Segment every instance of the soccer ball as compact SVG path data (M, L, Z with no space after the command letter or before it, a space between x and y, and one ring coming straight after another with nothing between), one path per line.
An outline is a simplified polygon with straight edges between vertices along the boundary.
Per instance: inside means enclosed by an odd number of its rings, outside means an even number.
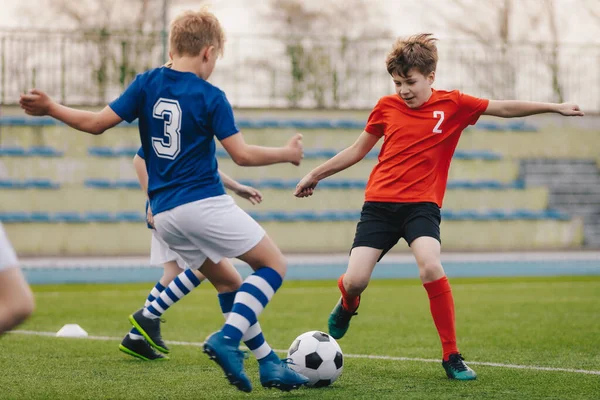
M288 351L288 357L294 362L289 366L299 373L305 376L309 379L307 386L314 387L323 387L332 384L341 374L343 370L343 355L340 347L336 341L329 335L320 331L309 331L297 337L293 342Z

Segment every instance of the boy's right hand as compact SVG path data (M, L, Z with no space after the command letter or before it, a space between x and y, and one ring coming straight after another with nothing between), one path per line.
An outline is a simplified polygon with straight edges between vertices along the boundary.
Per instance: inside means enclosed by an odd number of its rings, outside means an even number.
M28 94L21 94L19 103L21 108L25 110L26 114L36 116L43 116L49 114L50 108L53 102L51 98L44 92L40 90L36 89L32 89Z
M308 197L312 195L319 181L313 175L309 173L298 183L294 192L294 196L299 198Z
M299 166L304 155L303 152L302 134L298 133L287 142L286 148L290 150L289 162L296 166Z

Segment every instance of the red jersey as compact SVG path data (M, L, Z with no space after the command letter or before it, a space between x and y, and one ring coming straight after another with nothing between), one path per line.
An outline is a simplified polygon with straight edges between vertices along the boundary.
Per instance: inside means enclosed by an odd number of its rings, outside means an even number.
M464 94L458 91L440 91L432 89L432 94L428 101L416 109L410 109L398 95L391 95L381 98L369 116L365 131L378 137L384 136L384 142L378 157L378 161L369 178L365 194L365 201L406 203L423 202L434 202L441 208L446 187L450 163L462 131L469 125L473 125L487 108L489 101Z

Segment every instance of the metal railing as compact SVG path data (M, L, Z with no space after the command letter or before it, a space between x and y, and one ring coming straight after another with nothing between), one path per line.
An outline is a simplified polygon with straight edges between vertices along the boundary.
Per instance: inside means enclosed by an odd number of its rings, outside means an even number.
M351 40L343 38L280 37L258 36L229 36L224 58L220 60L210 80L226 92L235 107L322 108L370 109L381 96L392 93L393 87L384 65L384 59L393 42L393 38L378 38ZM16 104L20 93L34 86L44 89L64 104L101 105L115 98L138 73L163 63L163 44L160 32L150 34L94 32L0 32L0 105ZM477 96L498 99L518 98L525 100L577 102L585 111L600 113L600 45L563 45L556 47L541 44L485 45L462 41L444 41L439 43L439 60L435 87L441 89L458 89Z

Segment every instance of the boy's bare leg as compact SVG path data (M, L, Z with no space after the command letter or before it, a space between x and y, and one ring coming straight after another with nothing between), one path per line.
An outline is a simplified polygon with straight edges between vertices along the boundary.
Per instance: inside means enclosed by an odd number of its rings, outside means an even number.
M361 246L352 249L347 270L345 274L338 279L338 287L341 293L341 297L333 309L328 320L328 327L330 335L336 339L340 339L344 336L348 329L351 318L355 315L360 303L360 297L362 293L367 287L376 264L384 250Z
M0 335L14 328L28 318L32 313L34 309L34 298L30 288L25 279L20 269L16 266L13 266L0 270Z

